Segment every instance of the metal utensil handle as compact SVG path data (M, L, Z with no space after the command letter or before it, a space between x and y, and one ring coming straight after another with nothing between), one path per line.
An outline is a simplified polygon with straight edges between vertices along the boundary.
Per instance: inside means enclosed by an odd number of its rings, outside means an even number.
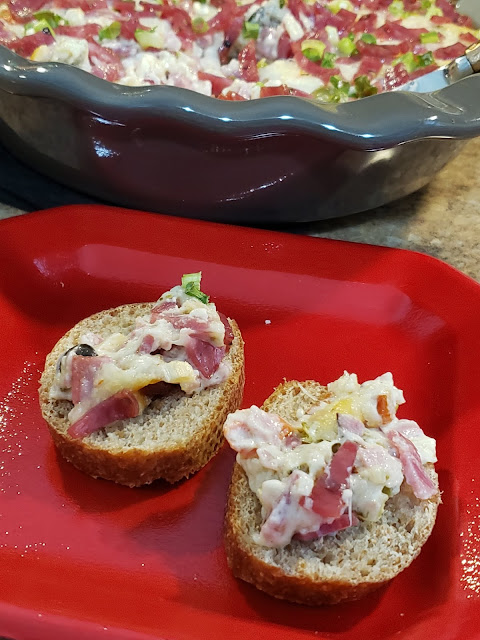
M479 42L472 45L466 49L465 54L474 72L475 73L480 72L480 42Z
M466 49L465 54L462 56L455 59L445 68L445 75L449 84L452 84L462 79L480 71L480 42L477 42Z

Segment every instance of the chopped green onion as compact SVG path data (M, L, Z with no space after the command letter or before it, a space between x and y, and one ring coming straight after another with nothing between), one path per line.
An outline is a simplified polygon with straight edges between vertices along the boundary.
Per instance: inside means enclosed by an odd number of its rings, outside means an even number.
M209 27L208 22L204 19L201 17L195 17L192 21L192 27L194 31L195 32L201 34L201 33L205 33L208 31Z
M68 25L68 22L66 21L60 16L49 11L40 11L33 14L34 18L39 21L46 21L51 28L52 29L56 29L60 23Z
M349 37L345 37L339 40L338 47L339 51L345 56L350 56L357 52L355 44Z
M397 58L392 62L394 66L399 63L403 63L408 73L410 73L416 70L418 65L417 64L416 57L413 52L409 52L402 55Z
M286 0L279 0L279 5L280 9L283 9L284 8L286 4Z
M432 52L427 52L421 55L416 55L411 52L402 55L393 60L392 64L395 66L400 63L404 65L408 73L412 73L418 69L424 67L434 64L434 58Z
M422 44L426 44L435 43L439 42L439 33L434 31L430 32L420 34L420 41Z
M334 68L335 64L336 55L332 53L326 52L323 57L321 64L322 67L327 68Z
M372 34L368 33L364 33L363 35L362 33L361 40L364 42L368 44L377 44L377 42L376 37Z
M201 292L200 287L202 272L198 272L196 273L184 274L182 277L182 281L181 285L186 294L196 298L205 304L208 304L209 297L205 294Z
M330 78L330 82L335 89L346 95L348 95L350 88L350 84L342 79L340 76L331 76Z
M243 25L242 34L245 39L257 39L259 34L260 26L258 23L254 22L245 21Z
M141 47L143 49L153 48L154 49L164 49L164 40L163 36L154 29L148 30L136 29L134 35L135 39Z
M351 87L349 83L344 81L338 76L331 76L330 80L330 84L315 90L312 95L320 101L330 103L342 103L348 101L349 92Z
M55 38L55 32L47 20L43 19L37 22L33 22L26 24L24 28L26 33L28 30L33 29L35 33L42 31L46 33L49 32Z
M266 67L268 64L266 59L264 58L263 58L257 62L257 67L258 69Z
M388 9L391 14L397 17L405 17L406 15L405 9L404 7L403 0L393 0L389 6Z
M418 66L421 67L426 67L431 65L435 63L434 57L432 53L433 52L427 52L425 53L417 56L418 60Z
M366 75L362 75L357 77L354 81L354 97L360 98L374 95L378 93L378 89L371 84L370 81Z
M434 0L421 0L421 8L426 11L426 16L429 20L433 16L443 16L443 12L440 8L436 6Z
M309 40L304 40L301 45L301 49L304 56L308 59L314 62L317 62L321 60L325 51L326 47L325 43L319 40L311 39Z
M114 40L120 35L121 27L120 22L116 21L110 24L110 25L99 30L98 37L100 42L106 39L110 40Z

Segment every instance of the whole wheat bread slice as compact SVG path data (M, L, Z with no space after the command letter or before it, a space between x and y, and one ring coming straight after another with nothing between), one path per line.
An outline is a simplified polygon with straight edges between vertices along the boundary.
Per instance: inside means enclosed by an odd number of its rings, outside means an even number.
M249 486L246 474L239 465L235 464L229 492L225 522L225 543L228 562L235 576L244 580L275 597L306 605L332 604L347 600L355 600L382 586L408 567L418 554L432 531L440 498L439 494L428 500L418 500L404 481L399 494L389 499L380 521L365 523L311 542L293 541L283 549L268 548L253 543L253 533L259 532L262 521L260 502ZM277 413L287 420L295 420L299 408L307 409L319 403L327 389L314 381L303 382L289 381L279 386L263 405L264 410ZM432 464L427 471L438 487L438 478Z
M136 317L150 313L153 303L126 305L98 313L81 321L62 337L47 357L44 371L41 377L39 395L42 414L47 423L54 442L61 455L82 471L94 477L99 477L132 487L148 484L160 478L172 483L189 476L207 464L223 443L222 427L227 415L239 407L243 396L244 378L243 340L236 321L229 319L235 337L226 355L231 367L231 374L225 382L189 396L176 387L168 395L154 399L141 416L115 423L82 439L74 439L66 433L70 425L67 416L73 405L70 401L49 399L49 391L54 379L57 360L69 348L78 343L83 333L92 332L105 337L114 332L128 333L133 327Z

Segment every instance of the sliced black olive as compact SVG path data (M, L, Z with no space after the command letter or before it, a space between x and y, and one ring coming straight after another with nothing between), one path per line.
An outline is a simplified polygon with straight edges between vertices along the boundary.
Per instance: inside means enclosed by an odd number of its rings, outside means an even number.
M77 355L89 357L97 356L97 354L93 347L87 344L81 344L75 347L74 347L76 356Z
M73 346L66 351L59 359L57 363L57 371L61 373L62 367L62 362L64 357L65 357L73 350L76 355L88 357L92 357L97 355L96 351L89 345L84 343L82 344Z

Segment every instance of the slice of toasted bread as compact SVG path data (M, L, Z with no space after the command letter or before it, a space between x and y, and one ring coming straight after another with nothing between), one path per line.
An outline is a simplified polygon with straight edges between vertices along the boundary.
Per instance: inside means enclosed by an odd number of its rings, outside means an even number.
M81 321L62 337L47 357L39 391L40 407L56 446L61 455L82 471L94 477L99 477L132 487L148 484L160 478L172 483L189 476L207 464L223 443L222 427L228 413L238 408L243 397L244 373L243 340L236 321L228 319L235 336L226 356L231 366L231 374L224 382L188 396L176 387L168 395L154 399L141 416L115 423L82 439L74 439L67 434L70 424L67 417L73 405L70 401L49 399L49 391L53 382L58 358L69 348L79 342L82 335L90 331L103 336L116 332L128 333L132 329L136 317L147 314L154 305L147 303L126 305L98 313Z
M440 498L439 493L429 500L418 500L404 481L399 494L389 499L380 521L365 523L310 542L294 540L282 549L264 547L253 542L253 533L259 532L262 522L261 505L257 497L250 489L246 474L239 465L235 463L228 499L225 522L225 543L228 562L235 576L244 580L275 597L306 605L332 604L347 600L355 600L387 583L409 565L416 557L432 531ZM264 410L277 413L287 420L296 419L298 408L306 410L318 403L326 393L326 388L313 381L302 382L292 381L280 385L262 406ZM427 471L438 488L438 478L432 464Z

